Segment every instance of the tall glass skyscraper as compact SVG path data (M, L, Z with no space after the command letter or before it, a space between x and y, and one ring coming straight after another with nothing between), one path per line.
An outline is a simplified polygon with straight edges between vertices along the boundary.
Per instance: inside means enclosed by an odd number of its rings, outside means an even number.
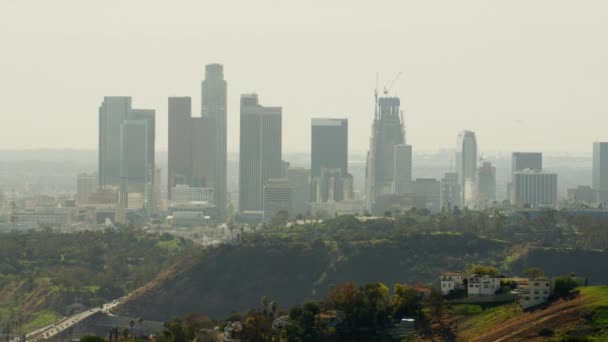
M215 192L215 202L221 216L223 217L227 203L227 84L224 78L223 65L219 64L208 64L205 68L205 79L202 83L201 89L202 97L202 117L208 117L214 119L215 123L215 137L216 141L215 148L215 160L213 163L216 169L214 182Z
M605 206L608 202L608 142L595 142L593 146L593 188L596 192L597 202Z
M99 109L99 126L98 165L99 184L100 188L111 188L118 189L121 184L120 164L121 158L121 126L128 117L131 110L132 101L130 97L105 97Z
M465 206L474 207L476 199L476 190L477 160L478 156L477 151L477 143L475 133L471 131L464 131L459 134L458 139L456 153L456 161L462 193L462 202Z
M320 177L322 168L331 169L340 169L343 175L348 174L348 119L316 118L311 119L311 177Z

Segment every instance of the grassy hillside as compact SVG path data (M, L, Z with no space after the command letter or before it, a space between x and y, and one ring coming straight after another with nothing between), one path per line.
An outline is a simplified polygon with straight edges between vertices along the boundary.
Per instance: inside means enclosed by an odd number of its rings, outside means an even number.
M603 287L586 287L580 289L580 296L570 300L562 300L545 307L534 310L523 312L514 304L491 307L484 307L477 305L453 305L451 311L458 323L458 341L475 341L479 342L492 341L566 341L570 338L576 337L583 341L608 341L608 287Z
M110 230L103 232L84 232L72 234L62 234L45 231L36 232L0 234L0 328L4 331L15 330L15 322L20 321L25 331L49 324L68 313L72 304L78 303L91 307L118 298L150 281L166 266L176 261L179 254L187 248L190 243L167 236L154 236L136 231L124 231L120 232Z
M119 311L132 316L147 315L148 319L165 320L192 312L203 313L221 319L232 311L247 311L265 295L285 308L309 299L325 298L331 286L351 281L361 284L369 282L380 282L388 284L401 283L433 282L442 269L463 268L470 263L501 263L508 246L504 243L476 238L467 238L458 234L416 234L408 236L395 236L391 239L379 239L368 241L341 241L317 239L311 242L295 241L292 237L253 239L238 246L223 246L205 251L187 267L180 267L170 276L164 275L131 298Z

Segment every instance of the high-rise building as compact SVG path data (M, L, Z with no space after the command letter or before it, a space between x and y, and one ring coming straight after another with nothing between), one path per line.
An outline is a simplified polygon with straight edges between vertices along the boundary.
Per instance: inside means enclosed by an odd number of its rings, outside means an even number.
M125 120L121 126L121 174L121 187L119 201L123 204L125 208L132 209L144 208L145 204L146 194L149 172L148 153L148 129L146 121L142 120Z
M482 166L479 167L477 179L478 184L477 193L477 199L478 205L476 206L480 209L484 209L492 206L496 199L496 168L489 162L483 162Z
M512 173L519 171L529 170L539 172L543 171L543 157L542 153L538 152L512 152Z
M394 187L393 192L396 194L404 194L408 193L411 194L413 190L412 187L412 145L400 144L394 146Z
M441 209L441 183L435 179L425 178L423 179L416 179L413 183L413 193L414 201L416 208L424 208L428 209L432 213L438 213Z
M507 186L507 197L509 201L513 204L515 203L514 192L513 185L514 187L514 176L515 172L527 170L537 172L543 172L543 157L542 153L538 152L512 152L511 171L511 177L510 181Z
M147 148L146 152L149 171L150 176L149 180L153 185L155 174L155 110L149 109L133 109L130 111L129 118L131 120L136 120L145 121L147 126L147 133L146 140Z
M121 126L124 121L128 119L132 103L131 97L105 97L99 109L99 124L98 169L99 184L100 188L110 188L118 189L121 184L121 168L120 164L121 158Z
M557 205L557 174L527 170L514 172L513 194L514 200L514 205L518 207L543 208L555 208Z
M370 150L368 151L366 173L366 197L367 207L373 211L375 211L373 207L378 196L393 193L395 177L395 145L406 144L402 115L400 108L400 100L396 97L382 97L376 99L374 120L372 127L372 133L370 141Z
M311 122L311 177L320 176L322 168L331 169L339 169L343 175L348 174L348 119L343 119L313 118Z
M215 190L215 202L221 217L224 217L227 203L227 84L224 78L223 65L219 64L208 64L205 68L205 79L202 83L202 116L213 118L215 123L215 158L214 167L216 167L214 184Z
M457 143L456 156L457 171L459 174L459 180L462 191L462 203L466 206L471 207L475 206L476 192L477 158L477 143L475 133L471 131L464 131L459 134Z
M191 117L191 99L187 97L171 97L169 101L169 116L168 181L168 189L169 199L172 200L172 189L177 185L185 185L197 188L216 188L218 167L216 167L217 145L218 144L216 119L212 116Z
M287 179L268 179L265 183L263 191L263 213L264 211L263 219L266 223L273 219L279 212L285 212L288 216L292 206L292 190Z
M97 190L98 186L98 178L96 173L89 174L85 173L82 173L77 176L77 191L75 199L78 205L84 205L88 203L91 195Z
M455 207L462 207L461 200L462 200L461 193L461 187L459 181L459 174L455 172L448 172L450 173L445 173L443 178L441 181L441 208L447 210L451 210Z
M240 97L240 129L239 184L239 211L263 211L263 192L265 183L270 179L276 179L281 177L282 161L282 111L281 107L264 107L259 104L257 94L245 94Z
M595 142L593 146L593 180L592 184L593 188L596 192L597 199L597 203L603 204L605 206L608 201L608 142Z
M195 187L191 187L188 185L182 184L178 184L171 189L171 197L173 202L206 202L212 204L214 203L214 188Z
M300 214L305 215L309 212L309 206L311 194L310 170L303 168L294 168L292 167L288 169L287 177L289 184L292 189L292 208L291 212L292 216L296 216Z
M178 184L185 184L190 185L192 176L192 156L191 121L192 117L191 112L192 109L190 97L170 97L168 100L168 170L167 193L170 200L171 198L171 189Z

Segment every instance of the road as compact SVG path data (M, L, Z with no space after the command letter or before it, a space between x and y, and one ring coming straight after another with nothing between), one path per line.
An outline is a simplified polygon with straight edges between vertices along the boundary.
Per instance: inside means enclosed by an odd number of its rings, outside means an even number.
M74 326L93 315L99 312L108 313L114 308L119 305L122 299L116 300L110 303L106 303L101 307L91 309L60 320L51 325L36 330L26 335L26 341L31 342L46 340L55 336Z

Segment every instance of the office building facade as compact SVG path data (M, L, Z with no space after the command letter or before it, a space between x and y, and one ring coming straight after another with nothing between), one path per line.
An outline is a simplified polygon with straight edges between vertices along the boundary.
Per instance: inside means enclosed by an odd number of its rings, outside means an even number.
M513 189L514 205L521 208L556 208L557 204L557 197L558 191L557 186L558 178L557 174L533 171L527 170L514 172L514 178Z
M461 201L465 207L473 207L476 205L477 175L477 159L478 157L477 142L475 133L471 131L463 131L458 135L456 158L457 171L459 175L459 182L461 186Z
M459 180L459 174L455 172L449 172L444 174L444 176L441 181L441 206L442 210L446 210L451 211L456 207L461 208L462 206L461 188Z
M608 142L595 142L593 146L593 159L592 186L596 193L596 202L603 205L605 207L608 202Z
M343 175L348 174L348 119L313 118L311 122L311 174L313 177L320 176L322 168L331 169L339 169Z
M282 107L265 107L260 105L257 94L245 94L241 96L240 109L240 144L239 167L239 211L263 211L263 194L265 183L270 179L277 179L281 177L282 169Z
M400 144L394 146L394 187L393 192L396 194L401 194L412 193L412 145Z
M281 212L285 212L289 217L292 206L292 190L287 179L269 179L264 183L263 196L263 220L266 222L270 222L275 216Z

